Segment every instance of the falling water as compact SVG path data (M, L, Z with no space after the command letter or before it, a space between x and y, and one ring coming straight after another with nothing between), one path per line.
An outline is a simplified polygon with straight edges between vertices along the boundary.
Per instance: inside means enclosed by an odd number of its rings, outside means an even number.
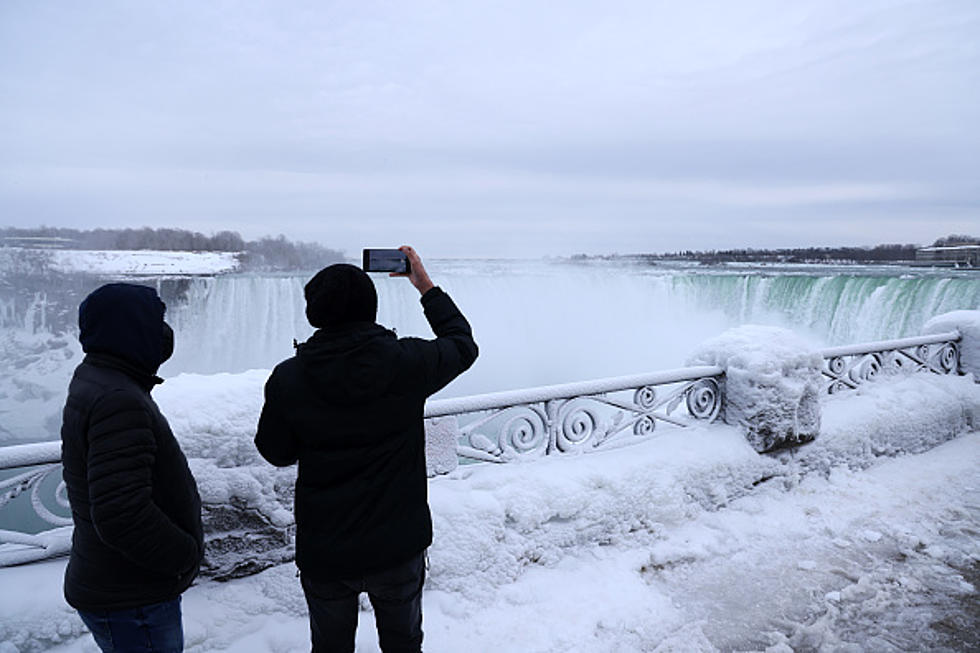
M443 391L444 397L680 367L698 344L730 327L748 323L788 326L821 346L914 335L931 316L954 310L980 308L980 276L975 272L856 267L745 268L659 267L600 262L582 264L497 261L436 261L429 265L432 278L451 294L471 323L482 353L474 368ZM269 276L239 275L138 280L155 285L168 305L167 317L176 330L176 354L160 371L164 377L186 372L210 374L269 368L292 354L293 340L303 341L312 333L304 314L303 285L311 274ZM0 361L11 373L0 376L0 440L57 438L60 408L68 378L80 355L73 324L78 302L104 279L88 276L67 287L36 290L0 297ZM431 336L415 291L407 281L378 275L379 321L402 335Z

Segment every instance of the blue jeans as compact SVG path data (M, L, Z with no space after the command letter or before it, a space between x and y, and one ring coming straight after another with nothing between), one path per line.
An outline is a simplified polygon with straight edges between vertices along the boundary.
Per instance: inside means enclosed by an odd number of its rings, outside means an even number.
M404 563L357 578L333 581L318 581L301 574L301 582L309 608L313 653L353 652L355 648L355 633L357 625L358 599L359 592L367 592L373 607L380 647L384 653L416 653L420 651L423 637L421 603L425 572L424 553L420 553Z
M122 653L178 653L183 651L183 638L180 597L169 601L125 610L88 612L79 610L79 615L92 634L97 644L103 652Z

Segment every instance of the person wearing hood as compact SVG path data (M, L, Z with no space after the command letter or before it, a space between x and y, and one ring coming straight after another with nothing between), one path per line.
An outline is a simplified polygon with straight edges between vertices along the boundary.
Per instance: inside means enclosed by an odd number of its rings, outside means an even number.
M428 504L423 417L424 401L472 365L479 353L468 323L449 296L432 283L413 248L402 247L411 265L408 278L421 294L421 304L436 339L402 338L376 323L377 293L368 274L349 264L335 264L318 272L304 287L307 318L318 331L297 349L295 356L279 364L268 379L255 443L262 456L277 467L299 463L295 492L296 560L309 609L313 651L354 651L359 592L367 592L373 607L382 651L421 651L421 597L425 571L424 551L432 542L432 523Z
M204 552L200 497L185 457L149 391L162 380L155 373L173 352L173 331L164 320L165 306L152 287L115 282L94 290L79 306L79 336L85 356L70 381L61 430L63 473L74 526L71 549L64 580L65 600L77 610L102 651L183 651L180 597L197 575Z

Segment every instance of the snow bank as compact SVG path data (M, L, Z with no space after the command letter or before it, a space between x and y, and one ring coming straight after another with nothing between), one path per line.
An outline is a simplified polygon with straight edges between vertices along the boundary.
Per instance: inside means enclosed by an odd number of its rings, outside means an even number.
M962 336L959 344L960 370L965 374L972 374L976 380L980 383L980 311L971 311L964 310L950 312L934 317L924 325L923 332L927 334L958 330Z
M879 457L916 453L928 450L967 431L980 427L980 388L970 377L927 373L919 373L909 376L863 383L856 390L831 396L823 402L823 424L820 439L784 456L796 461L808 469L828 470L836 466L858 469L868 467Z
M203 275L216 274L234 271L239 267L238 254L231 252L200 252L178 251L136 250L45 250L46 255L50 256L50 266L61 273L81 272L108 275L164 276L171 275Z
M6 567L1 569L3 590L0 595L0 653L32 653L46 650L62 642L76 640L88 632L76 612L64 602L61 588L65 562L64 558L17 567Z
M739 425L746 429L746 437L757 451L767 451L777 447L807 442L815 438L820 430L819 399L823 359L810 343L788 330L776 327L746 325L728 331L702 344L689 358L688 365L716 365L725 369L722 418L728 424Z
M436 651L638 652L643 651L817 651L975 650L977 637L974 626L977 590L968 573L980 560L976 545L980 433L973 432L925 453L886 460L865 471L836 470L828 475L813 474L794 486L768 482L716 511L693 511L690 521L665 522L654 538L568 549L559 563L532 565L514 581L488 592L436 589L431 581L423 595L426 649ZM289 653L309 650L308 620L300 584L291 565L281 565L227 584L200 580L182 597L187 652L234 651L238 653ZM10 650L90 653L96 650L77 617L60 599L64 559L22 568L0 569L0 585L17 590L0 593L0 638ZM362 604L355 646L362 653L379 651L370 608ZM537 470L543 460L523 467Z
M430 503L434 521L435 543L430 551L430 580L433 587L477 597L515 579L531 565L555 565L569 549L582 546L612 544L626 537L654 540L666 525L675 524L725 504L733 497L747 492L756 481L779 472L778 462L758 455L735 428L717 427L677 430L628 448L586 455L548 457L533 462L502 465L469 465L430 483Z

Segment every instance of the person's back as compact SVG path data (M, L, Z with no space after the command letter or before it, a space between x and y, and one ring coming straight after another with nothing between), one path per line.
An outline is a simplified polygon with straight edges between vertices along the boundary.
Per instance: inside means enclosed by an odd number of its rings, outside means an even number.
M172 332L163 320L164 306L152 288L127 284L109 284L93 292L79 308L80 338L87 355L75 372L69 387L61 431L63 471L74 524L71 553L66 570L64 589L67 602L77 609L103 650L124 650L129 640L154 651L179 651L182 647L179 596L195 578L204 552L199 495L184 456L167 423L150 396L150 389L161 380L154 373L172 350Z
M432 540L432 527L427 498L423 417L424 400L472 365L478 352L468 324L448 295L432 285L418 257L407 247L413 268L411 280L422 293L422 304L437 339L400 338L374 322L377 303L372 281L359 269L345 265L330 266L317 274L306 287L308 318L319 330L297 349L297 355L276 367L266 385L266 398L256 437L256 446L268 461L279 466L299 462L295 499L296 556L311 613L314 650L353 650L357 592L367 590L375 608L382 648L389 651L406 645L416 651L421 642L420 609L423 552Z

